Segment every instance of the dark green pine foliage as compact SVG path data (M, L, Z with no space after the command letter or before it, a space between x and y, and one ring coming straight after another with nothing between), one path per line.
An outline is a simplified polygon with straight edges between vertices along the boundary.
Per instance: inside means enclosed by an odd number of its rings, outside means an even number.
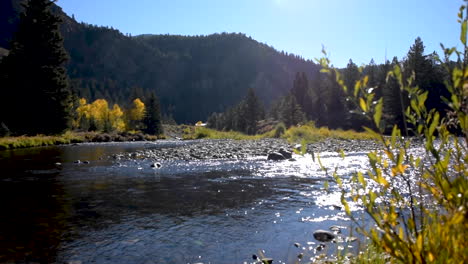
M447 108L446 104L442 100L443 97L448 98L449 93L444 84L444 77L447 81L450 76L445 76L446 74L445 70L437 65L435 57L438 55L434 53L429 55L424 55L425 48L422 40L418 36L408 52L406 59L403 64L404 66L404 76L407 78L414 74L414 85L425 91L430 92L426 104L427 110L436 109L440 114L444 115Z
M301 73L298 72L293 83L293 87L291 90L292 95L295 97L296 101L300 106L302 110L306 114L309 119L311 119L313 114L312 105L312 101L311 97L309 93L309 82L307 76L305 72L301 72Z
M407 93L401 90L397 80L393 76L388 76L387 80L383 87L384 106L383 117L386 123L387 128L387 132L391 132L394 124L403 129L404 125L403 123L404 121L404 112L407 106ZM392 69L399 64L397 57L393 57L392 63L387 62L383 67L383 71L387 72Z
M326 126L328 123L328 113L327 115L328 109L327 105L328 97L328 92L323 84L325 79L327 78L327 74L319 72L321 70L316 70L312 73L311 88L310 90L312 103L312 115L308 118L313 121L314 121L316 126Z
M270 109L269 118L276 120L283 123L288 128L295 125L306 122L307 118L301 107L298 103L294 94L291 92L282 97L273 104Z
M354 86L357 80L359 80L361 76L361 74L359 71L359 67L350 59L348 63L346 68L343 71L344 84L345 84L350 91L352 91L354 90Z
M258 98L254 90L251 87L248 91L246 96L240 103L233 107L229 108L226 112L222 113L214 113L208 118L207 122L208 127L220 130L228 131L233 130L242 132L248 134L253 134L257 133L258 128L257 123L265 117L265 113L263 105Z
M287 128L292 126L297 125L306 121L306 117L304 112L303 112L301 107L298 103L295 96L292 94L288 94L290 95L285 96L281 103L280 108L280 114L279 112L280 121L284 123Z
M164 133L161 120L161 115L159 99L156 97L154 93L151 93L151 94L145 104L146 109L145 110L145 114L143 122L145 127L144 132L148 134L155 135L160 135Z
M360 128L360 123L355 120L352 123L350 120L350 115L348 109L346 105L346 94L336 81L336 76L334 72L330 73L332 74L327 75L325 81L324 85L329 94L327 102L327 112L328 116L327 121L328 122L327 126L330 128L335 129L339 128L346 129L350 127L356 127L356 129Z
M363 126L370 126L370 125L365 117L361 115L361 111L360 107L356 104L354 100L343 100L342 97L347 96L343 93L339 95L344 108L338 110L342 111L342 123L341 128L352 129L360 131L363 129ZM353 93L355 84L362 76L361 72L358 66L350 59L346 67L343 71L345 85L348 87L348 95ZM339 122L340 116L336 116L330 120L331 128L337 128L335 123ZM337 100L334 94L331 98L337 106L336 100ZM374 84L368 83L368 88L375 88ZM374 79L372 82L376 82Z
M257 133L257 122L264 118L264 112L263 107L261 103L256 95L254 89L250 88L247 93L247 95L244 100L243 107L241 115L245 121L245 128L240 130L246 133L251 135Z
M375 92L375 99L380 99L382 96L382 91L381 86L379 82L379 71L378 67L375 63L374 59L371 59L371 60L368 65L364 66L363 74L368 76L369 77L368 82L368 87L374 88L373 89L374 94Z
M61 133L69 127L72 103L66 71L63 65L67 59L67 54L63 46L63 41L59 29L60 19L51 13L50 8L53 3L49 0L30 0L24 4L24 12L21 14L17 32L12 40L10 53L3 61L3 76L2 95L6 95L2 100L2 119L14 134L54 134Z

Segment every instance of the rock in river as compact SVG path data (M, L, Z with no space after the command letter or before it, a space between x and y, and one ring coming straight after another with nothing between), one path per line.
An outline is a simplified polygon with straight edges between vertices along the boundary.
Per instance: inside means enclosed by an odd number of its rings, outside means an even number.
M269 160L280 161L278 160L283 160L287 159L280 153L275 152L268 154L267 160L268 159Z
M286 151L285 149L281 148L279 151L280 154L284 156L285 159L291 159L292 157L292 152Z
M160 163L156 162L151 164L151 168L160 168L162 165Z
M324 230L318 230L314 232L313 235L315 239L321 242L329 242L333 240L336 236L336 235L331 232Z

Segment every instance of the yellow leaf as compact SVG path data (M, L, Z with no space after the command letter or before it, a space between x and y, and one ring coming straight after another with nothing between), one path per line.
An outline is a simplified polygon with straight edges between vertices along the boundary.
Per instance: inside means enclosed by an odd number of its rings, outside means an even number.
M365 112L367 112L367 105L364 99L362 98L360 98L360 105L361 109Z
M407 165L400 164L392 168L392 175L394 176L399 174L403 174L408 166L409 165Z
M418 252L422 252L423 246L423 239L422 235L418 235L417 238L416 245Z
M434 261L434 257L432 253L430 251L428 254L428 258L430 262L433 262Z
M376 182L384 186L385 187L389 187L389 183L388 182L385 178L380 175L376 178Z

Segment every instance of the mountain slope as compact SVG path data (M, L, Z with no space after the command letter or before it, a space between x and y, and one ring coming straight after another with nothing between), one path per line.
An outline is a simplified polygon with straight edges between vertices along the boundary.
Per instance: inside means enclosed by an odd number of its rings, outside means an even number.
M90 99L102 98L124 105L130 103L130 99L135 96L143 97L153 90L160 97L163 112L173 116L177 122L193 122L206 119L212 112L220 112L240 101L247 93L248 88L253 87L264 104L268 105L276 98L284 94L291 88L296 72L303 71L311 76L318 71L318 66L293 55L281 53L242 34L216 34L204 36L143 35L134 37L125 35L112 28L100 27L78 22L66 15L59 7L55 6L53 10L63 18L62 32L65 46L70 55L70 60L67 66L72 85L79 95ZM7 0L2 2L0 22L2 29L0 33L0 46L7 48L18 20L19 0Z

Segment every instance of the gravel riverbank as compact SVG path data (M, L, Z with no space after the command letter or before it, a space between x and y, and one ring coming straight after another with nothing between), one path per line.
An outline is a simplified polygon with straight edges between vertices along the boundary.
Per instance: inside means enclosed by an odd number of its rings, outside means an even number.
M242 159L252 157L266 157L271 153L277 152L281 149L293 152L294 145L289 144L286 140L280 139L239 140L222 139L218 140L208 139L201 140L181 141L176 144L158 148L150 148L132 153L114 155L113 158L117 160L126 159L150 159L155 161L170 160L189 160ZM361 151L365 151L377 149L380 145L373 141L363 140L348 140L328 139L320 142L309 144L307 148L309 153L313 151L314 153L325 152L336 152L342 149L346 152Z

